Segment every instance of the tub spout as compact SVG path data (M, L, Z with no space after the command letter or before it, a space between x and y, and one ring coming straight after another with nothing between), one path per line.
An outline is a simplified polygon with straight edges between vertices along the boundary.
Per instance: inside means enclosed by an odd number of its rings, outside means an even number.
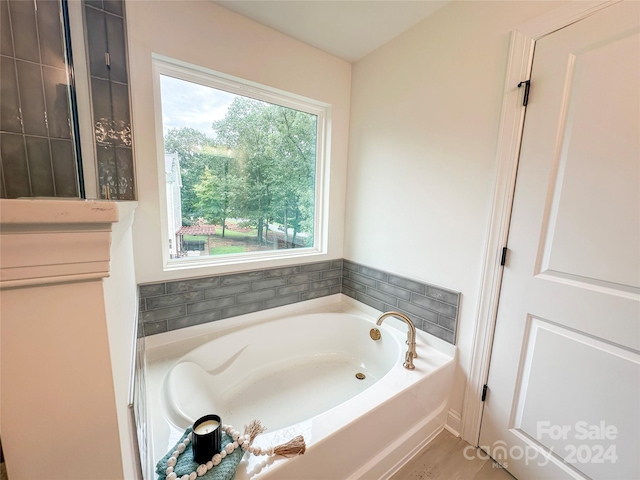
M404 321L407 325L408 329L406 342L408 346L408 350L405 357L404 367L408 369L414 369L413 359L417 358L416 347L416 331L413 322L405 315L399 312L392 311L381 314L376 323L379 327L385 319L392 316Z

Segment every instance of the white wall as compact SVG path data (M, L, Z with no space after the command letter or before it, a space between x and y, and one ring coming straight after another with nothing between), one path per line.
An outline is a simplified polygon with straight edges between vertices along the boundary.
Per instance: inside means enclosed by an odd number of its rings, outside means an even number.
M134 271L132 225L136 202L117 202L118 212L118 221L112 225L110 253L110 275L104 279L103 284L105 309L115 398L115 406L118 424L124 479L131 480L138 478L137 461L138 457L137 444L135 438L135 426L128 408L134 345L137 308L137 289Z
M453 2L355 64L353 68L345 244L345 258L392 272L462 292L457 341L459 356L451 408L458 415L462 410L466 373L469 367L479 290L481 269L493 184L495 157L510 36L510 31L525 22L559 6L559 2L484 2Z
M117 406L103 291L103 278L109 274L109 252L112 223L118 219L113 202L92 202L73 199L41 199L11 200L1 199L0 204L0 344L1 357L0 426L9 479L52 479L124 478L118 426Z
M276 262L268 261L251 264L163 272L160 221L161 205L158 188L159 182L164 183L164 172L158 170L157 133L155 124L151 54L156 53L331 104L332 110L329 234L327 255L312 257L308 261L343 257L344 208L348 139L351 65L339 59L238 15L211 2L199 1L128 1L126 5L130 63L131 89L139 204L134 227L136 275L138 283L207 275L272 266ZM299 258L277 261L278 265L302 262Z

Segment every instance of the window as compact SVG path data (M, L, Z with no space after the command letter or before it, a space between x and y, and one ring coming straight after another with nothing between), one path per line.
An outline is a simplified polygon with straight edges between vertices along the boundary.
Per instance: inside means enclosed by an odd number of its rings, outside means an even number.
M188 67L157 59L154 62L163 133L160 164L163 171L166 202L166 226L164 247L169 266L203 262L210 264L257 260L273 257L305 255L322 252L324 207L323 198L324 149L328 105L196 67Z

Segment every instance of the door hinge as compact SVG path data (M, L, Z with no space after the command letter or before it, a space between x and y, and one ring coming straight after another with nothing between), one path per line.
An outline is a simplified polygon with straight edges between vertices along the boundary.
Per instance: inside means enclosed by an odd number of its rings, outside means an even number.
M111 66L110 61L110 54L109 52L105 52L104 57L105 55L105 65L106 65L109 70Z
M507 247L503 247L502 251L500 264L501 266L505 266L506 262L506 258L508 250Z
M530 80L520 82L517 86L520 88L524 85L525 88L524 92L523 101L523 106L527 106L528 104L529 95L530 89Z
M485 401L487 392L488 386L486 383L483 387L482 392L481 401L483 402Z

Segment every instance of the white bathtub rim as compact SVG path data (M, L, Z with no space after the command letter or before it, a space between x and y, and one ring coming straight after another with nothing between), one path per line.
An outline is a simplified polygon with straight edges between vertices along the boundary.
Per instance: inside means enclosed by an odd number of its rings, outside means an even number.
M286 316L295 316L306 313L338 312L364 316L369 319L379 316L380 312L344 295L339 294L255 313L186 328L145 338L147 346L146 356L150 366L160 365L161 370L169 370L184 354L202 344L231 332ZM444 357L451 359L444 363L455 362L456 347L425 332L418 330L418 353L422 358L416 360L418 366L424 359L424 349L430 347ZM154 433L156 421L149 418L148 424L150 437L148 441L150 468L153 472L156 440ZM406 326L401 322L390 319L384 322L383 327L393 326L397 328L396 334L403 342L406 335ZM387 392L383 401L376 401L374 406L367 405L367 409L374 408L392 400L400 392ZM256 443L266 445L273 443L269 440L277 431L261 434ZM398 363L387 375L396 372L402 376L414 373L402 368ZM333 433L344 427L346 419L335 420ZM329 435L318 435L309 440L311 445L321 441ZM157 425L164 431L173 431L175 427L167 425L163 427ZM356 398L381 383L379 382L352 398ZM341 407L342 404L328 410L328 412ZM315 417L326 415L326 411ZM273 463L281 463L278 459ZM149 408L149 415L153 414ZM365 401L370 402L371 397ZM436 425L441 429L442 425Z

